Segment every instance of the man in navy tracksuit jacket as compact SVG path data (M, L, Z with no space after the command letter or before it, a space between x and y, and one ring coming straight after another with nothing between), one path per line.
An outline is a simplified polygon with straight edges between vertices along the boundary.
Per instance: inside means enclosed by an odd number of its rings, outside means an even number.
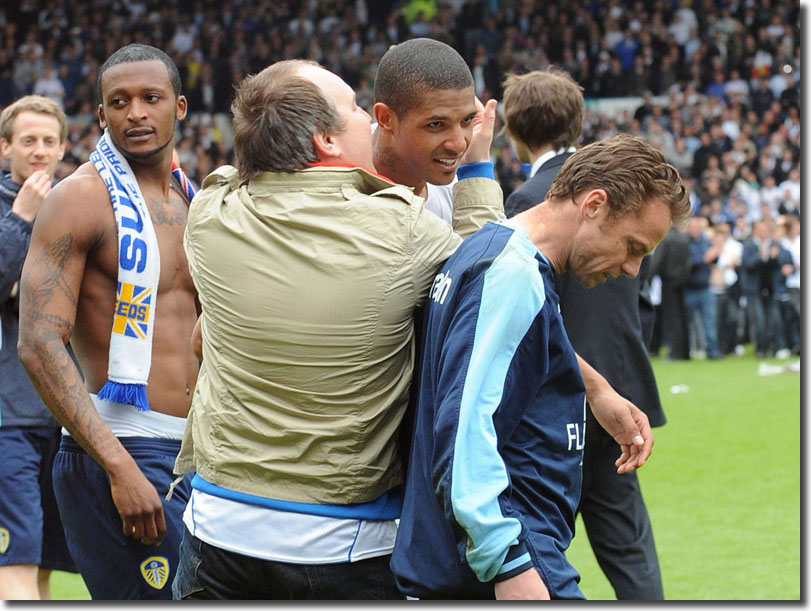
M399 589L408 596L419 598L583 598L577 573L564 556L573 535L575 512L579 501L585 428L585 389L576 356L563 327L553 273L567 271L586 287L623 274L636 277L642 259L666 235L672 221L680 223L689 215L689 202L676 170L655 149L637 137L620 135L583 147L566 162L548 193L547 200L509 220L488 224L464 242L438 273L428 296L421 365L414 383L418 385L416 417L403 510L391 563Z
M416 426L405 503L392 565L402 591L415 597L493 598L493 579L506 578L537 566L548 588L559 598L581 598L578 574L563 555L573 534L575 511L579 501L585 420L585 390L576 358L562 324L551 264L523 232L502 223L490 223L464 243L439 274L430 293ZM491 483L482 483L483 472Z

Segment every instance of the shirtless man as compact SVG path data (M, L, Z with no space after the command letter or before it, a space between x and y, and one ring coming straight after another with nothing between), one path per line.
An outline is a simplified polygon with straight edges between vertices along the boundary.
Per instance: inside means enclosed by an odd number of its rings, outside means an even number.
M188 481L178 483L168 501L162 501L173 480L172 472L198 372L198 363L188 342L198 314L195 293L182 245L189 199L171 179L171 169L175 121L185 118L186 107L176 66L162 51L143 45L128 45L112 54L100 69L97 84L101 103L98 110L100 126L106 130L95 159L110 161L112 147L103 145L106 138L121 154L104 181L98 163L87 162L50 192L37 218L22 275L19 355L38 392L66 431L54 465L54 485L70 548L93 599L171 598L171 587L182 530L181 514L189 495ZM142 407L101 399L97 393L108 386L123 360L135 358L136 350L111 348L128 335L152 336L151 348L146 348L147 387ZM118 221L111 204L113 176L129 163L131 180L140 190L145 212L136 214L133 193L119 201L118 208L129 207ZM153 289L121 282L122 268L141 270L151 262L158 270ZM122 227L146 228L149 214L154 228L154 248L131 237ZM84 382L64 346L70 340L85 375Z

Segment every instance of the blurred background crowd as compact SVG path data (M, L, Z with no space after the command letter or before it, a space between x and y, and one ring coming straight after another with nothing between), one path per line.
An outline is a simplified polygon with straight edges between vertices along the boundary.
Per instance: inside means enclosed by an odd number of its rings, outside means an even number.
M64 177L86 161L98 138L96 76L100 63L118 47L135 41L164 49L179 66L190 111L179 130L176 146L183 168L197 184L215 167L232 162L230 104L234 84L278 59L309 58L339 74L356 90L359 104L371 112L376 65L388 47L411 37L429 36L453 45L470 64L479 98L500 98L504 74L554 67L568 71L583 87L587 103L581 144L627 131L652 141L681 172L695 205L696 219L685 232L674 232L658 255L653 295L665 323L650 349L669 358L714 358L741 352L743 343L752 341L759 356L786 356L800 351L800 3L765 0L596 0L558 3L527 0L114 0L20 0L0 7L0 109L22 95L35 92L58 101L69 117L68 145L56 177ZM529 168L519 162L504 135L496 136L492 154L505 197L527 177Z

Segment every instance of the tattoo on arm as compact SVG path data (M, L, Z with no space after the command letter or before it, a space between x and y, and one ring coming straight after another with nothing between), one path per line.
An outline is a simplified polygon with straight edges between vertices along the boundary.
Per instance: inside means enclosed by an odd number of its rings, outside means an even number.
M41 311L26 311L26 316L29 321L39 323L57 332L62 333L63 336L69 337L72 333L73 325L68 321L58 315L42 313Z
M33 312L41 312L46 304L54 298L57 293L61 293L74 307L78 304L76 297L64 277L64 272L73 247L73 234L65 234L51 243L47 244L33 266L41 273L39 286L32 285L29 278L30 272L26 273L22 280L30 297L29 314Z
M34 356L26 364L33 385L56 419L69 430L74 437L99 464L103 464L102 457L111 457L122 451L122 447L98 414L75 364L64 346L73 329L73 323L58 313L48 313L44 311L54 299L67 300L76 308L77 298L64 276L74 247L74 235L67 233L44 246L32 265L34 283L31 277L31 270L26 271L22 279L28 302L21 312L21 327L27 327L31 342L27 342Z
M101 464L101 456L112 457L123 449L114 436L99 434L108 432L107 427L98 426L103 423L89 398L87 391L75 365L67 351L60 334L47 330L41 336L41 341L36 343L34 348L37 359L37 366L30 376L35 388L58 421L67 428L80 444ZM70 326L69 322L62 320L62 326Z

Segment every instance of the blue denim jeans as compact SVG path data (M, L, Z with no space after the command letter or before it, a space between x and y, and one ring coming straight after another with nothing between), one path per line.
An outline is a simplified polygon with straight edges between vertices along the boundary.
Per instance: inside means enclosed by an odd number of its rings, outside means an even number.
M729 354L733 352L736 346L743 343L745 317L745 313L738 304L737 299L727 293L718 295L718 335L719 349L723 355Z
M270 561L242 555L207 544L185 529L180 548L180 561L173 585L173 595L175 599L190 600L255 600L272 599L295 600L376 600L403 599L396 586L389 566L390 554L350 563L320 564L296 564Z
M756 354L760 356L770 355L776 350L785 347L781 326L781 321L779 305L773 296L756 296L747 296L747 306L751 329L751 338L755 344Z
M707 357L714 358L720 356L718 345L717 332L717 296L711 292L709 288L701 289L695 289L687 288L684 293L684 303L687 322L692 321L695 312L698 312L704 333L706 344Z

